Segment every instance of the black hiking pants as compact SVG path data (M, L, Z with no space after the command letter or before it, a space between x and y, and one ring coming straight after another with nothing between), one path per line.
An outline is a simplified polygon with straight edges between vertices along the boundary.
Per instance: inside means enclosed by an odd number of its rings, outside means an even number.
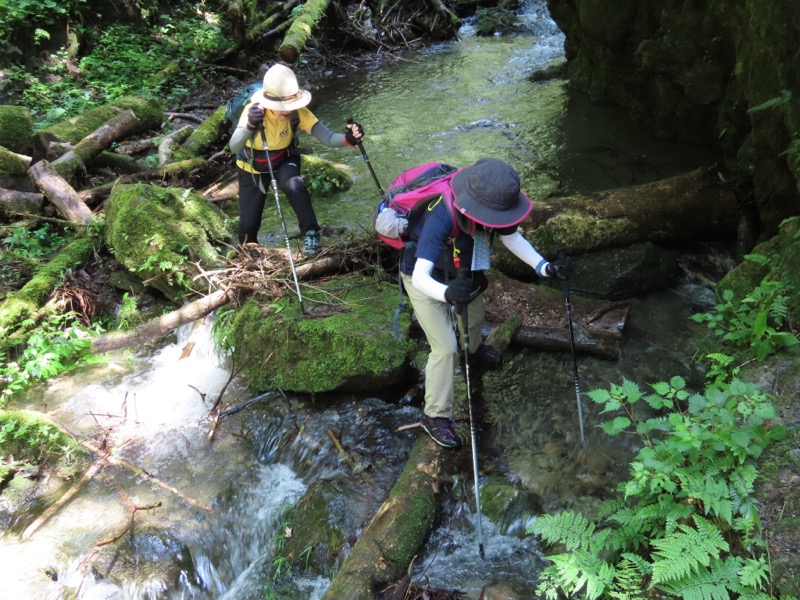
M267 195L274 197L269 173L254 174L237 167L240 205L239 212L239 243L256 243ZM319 232L320 228L313 208L308 190L300 175L300 155L292 155L274 164L273 169L279 190L285 194L296 216L301 236L310 230ZM266 194L259 189L259 178Z

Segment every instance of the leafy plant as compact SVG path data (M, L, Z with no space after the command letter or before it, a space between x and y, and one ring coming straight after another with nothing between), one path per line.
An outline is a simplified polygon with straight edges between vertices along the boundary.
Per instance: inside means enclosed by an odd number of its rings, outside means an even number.
M758 286L737 302L732 290L724 290L720 302L715 305L713 312L700 313L692 315L692 320L699 323L707 323L708 328L725 343L736 350L744 350L752 353L759 362L784 347L790 347L800 343L797 337L790 332L781 330L787 317L790 297L795 292L790 285L779 279L771 269ZM760 265L769 267L776 262L777 258L756 254L748 254L745 259Z
M35 260L49 256L58 248L64 244L65 238L61 233L56 231L50 226L46 224L36 229L32 229L22 226L17 226L10 228L10 234L1 240L6 246L9 253L28 259Z
M631 381L590 392L588 397L616 416L601 426L608 435L638 435L642 446L631 464L629 478L618 486L616 497L603 503L596 523L575 512L541 516L528 530L548 542L563 544L565 552L549 557L554 563L541 574L539 592L549 599L583 592L587 598L643 598L657 595L701 600L728 597L768 598L770 575L758 511L753 492L757 473L755 462L769 442L785 435L784 429L772 422L776 412L758 386L734 378L728 383L713 380L703 394L690 392L680 376L652 385L652 393L646 393ZM643 402L650 410L639 410Z
M49 378L76 367L90 359L89 351L92 332L82 325L74 312L51 315L36 327L29 336L22 352L16 361L8 361L7 357L0 355L0 404L4 404L10 396L25 389L36 381ZM31 320L23 322L23 326L29 327L35 325Z

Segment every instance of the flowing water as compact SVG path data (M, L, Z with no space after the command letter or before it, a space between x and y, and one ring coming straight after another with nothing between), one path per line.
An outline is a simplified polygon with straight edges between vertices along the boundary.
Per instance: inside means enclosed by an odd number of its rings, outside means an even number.
M82 598L221 598L242 600L282 596L269 589L274 547L283 532L282 514L318 480L341 481L347 469L329 435L333 432L372 469L376 482L369 494L361 488L346 489L338 515L357 523L370 517L401 467L416 433L395 434L396 426L418 419L420 406L385 397L272 397L213 425L207 416L216 401L232 406L250 397L241 381L229 378L226 362L210 351L210 324L180 332L177 342L134 359L120 353L113 363L64 378L27 399L31 407L50 410L78 435L91 435L96 445L119 445L114 461L36 534L55 540L52 560L63 566L58 577ZM533 199L556 192L587 192L650 181L712 163L714 159L705 149L648 138L613 108L595 106L560 80L532 82L530 73L562 57L563 37L548 16L543 0L527 4L523 33L507 37L477 38L467 23L459 39L350 71L346 76L319 82L314 89L314 113L335 130L352 116L365 127L364 144L383 188L399 171L434 159L462 167L487 154L506 160L521 172L524 188ZM521 598L530 597L544 559L534 539L523 534L538 510L567 507L592 508L623 474L633 446L600 436L598 412L583 398L588 445L580 447L571 355L516 349L501 372L488 373L474 383L482 481L513 487L521 499L505 515L481 519L486 558L480 559L470 473L460 477L445 503L445 511L414 566L413 577L434 587L459 590L475 599L486 584L505 585ZM713 301L709 287L696 274L696 257L722 256L722 267L702 269L713 280L726 268L724 247L700 245L675 251L687 268L684 284L633 301L619 361L580 356L577 363L583 392L628 378L643 385L674 375L694 376L687 341L694 330L688 316ZM355 179L354 187L334 199L314 198L323 226L368 227L379 194L359 152L319 147L305 138L316 154L349 166ZM135 546L131 564L112 555L87 556L105 526L124 532L132 505L145 506L162 502L161 507L137 511L135 536L122 537ZM294 598L320 598L328 584L325 576L294 580ZM281 235L274 207L268 207L266 233ZM126 583L117 589L104 579L122 572ZM24 515L14 528L18 533L32 521ZM194 349L187 358L180 358L190 339Z

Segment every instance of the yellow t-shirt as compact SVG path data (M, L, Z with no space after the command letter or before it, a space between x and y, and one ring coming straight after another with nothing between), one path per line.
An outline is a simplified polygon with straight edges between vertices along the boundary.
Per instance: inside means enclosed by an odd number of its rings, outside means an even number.
M293 137L290 116L283 118L271 110L264 110L264 127L267 139L267 146L270 151L285 149L291 145ZM304 107L297 110L299 121L298 128L309 134L318 120L311 111ZM265 150L262 134L258 131L245 142L246 148L251 148L255 150ZM248 102L240 117L238 126L247 127L247 114L250 103ZM236 165L248 172L258 172L250 167L247 161L237 158Z

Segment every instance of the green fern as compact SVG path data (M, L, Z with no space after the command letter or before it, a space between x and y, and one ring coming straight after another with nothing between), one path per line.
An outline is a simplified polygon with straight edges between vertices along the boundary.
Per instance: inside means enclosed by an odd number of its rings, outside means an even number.
M688 525L679 525L678 531L667 536L662 539L653 541L654 555L652 580L654 585L665 582L676 581L693 574L700 573L702 567L706 567L711 564L712 560L719 558L720 551L729 551L729 546L722 536L717 526L698 515L694 515L695 529Z
M584 550L588 549L595 526L583 514L566 511L555 515L544 515L538 518L528 529L527 533L533 533L540 536L548 543L563 543L567 550Z
M698 573L656 586L660 590L685 600L727 600L731 598L730 591L737 587L738 578L737 573L740 567L740 561L733 557L723 560L716 560L708 564L708 568Z
M608 592L608 596L617 600L644 600L646 597L643 591L643 574L638 565L624 555L617 564L613 586ZM638 560L640 566L643 563L637 555L630 555Z

